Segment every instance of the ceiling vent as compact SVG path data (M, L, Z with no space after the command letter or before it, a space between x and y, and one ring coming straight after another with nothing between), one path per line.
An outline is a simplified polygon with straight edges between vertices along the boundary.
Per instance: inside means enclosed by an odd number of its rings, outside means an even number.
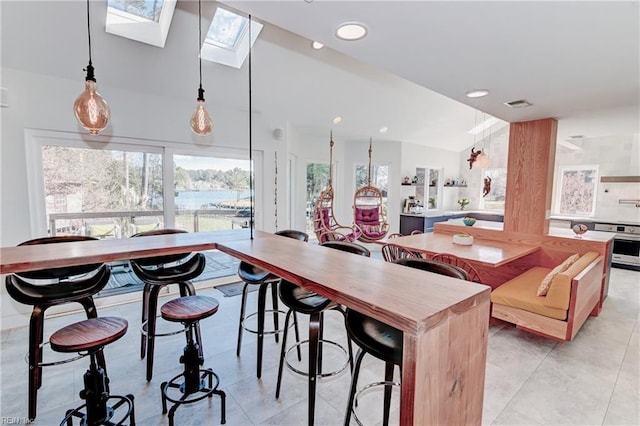
M531 106L532 104L527 101L523 99L519 100L503 103L507 106L511 108L522 108Z

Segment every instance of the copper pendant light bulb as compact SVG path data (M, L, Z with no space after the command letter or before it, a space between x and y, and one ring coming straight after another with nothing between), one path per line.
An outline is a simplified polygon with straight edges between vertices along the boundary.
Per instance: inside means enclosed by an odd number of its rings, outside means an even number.
M475 162L476 166L477 166L482 169L485 169L489 167L490 160L488 156L483 152L481 152L477 157Z
M205 105L205 101L203 95L204 90L200 87L199 92L200 95L197 100L197 105L196 109L191 117L190 125L192 130L195 134L203 136L207 135L212 132L213 125L211 117L207 110Z
M108 104L96 90L96 84L95 80L86 80L85 85L85 91L75 100L73 109L76 118L81 126L87 130L91 135L96 135L107 127L110 116L110 109Z
M202 59L200 55L199 60L199 69L200 83L198 91L197 105L195 110L191 117L190 124L192 131L197 135L204 136L210 134L213 128L212 119L205 106L204 91L202 87ZM199 48L200 50L201 34L201 0L199 0L198 5L199 9L198 10L199 44Z
M110 109L108 104L96 90L96 80L94 74L94 69L91 58L91 40L90 23L89 0L87 0L87 21L89 54L89 62L86 69L85 88L84 92L75 100L73 109L76 118L80 125L93 135L98 135L100 131L107 127L110 117Z

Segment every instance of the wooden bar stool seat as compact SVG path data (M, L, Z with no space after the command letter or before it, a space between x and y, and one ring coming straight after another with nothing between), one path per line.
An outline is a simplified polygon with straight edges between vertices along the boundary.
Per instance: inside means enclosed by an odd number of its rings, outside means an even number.
M218 375L210 369L201 369L204 359L199 343L194 340L194 330L200 320L210 317L218 311L219 303L215 298L195 295L177 298L165 303L161 308L161 315L163 319L173 322L179 322L185 325L186 344L183 354L180 358L180 362L184 364L184 371L170 380L161 383L161 391L163 414L167 414L167 401L173 402L173 406L169 409L169 426L173 426L175 412L180 405L196 402L216 394L221 397L221 424L226 423L225 406L226 394L218 388L220 381Z
M126 334L128 326L126 319L114 317L99 317L85 320L71 324L55 332L50 338L50 342L52 350L63 353L80 352L86 352L90 359L90 366L84 376L84 388L80 393L80 397L87 402L78 408L68 410L61 424L72 425L74 417L80 418L79 425L121 425L128 417L131 425L135 425L133 395L129 394L126 396L110 395L108 387L109 381L105 370L98 364L96 355L101 352L105 346L116 341ZM114 405L109 405L109 401L115 401ZM119 421L112 420L119 417Z

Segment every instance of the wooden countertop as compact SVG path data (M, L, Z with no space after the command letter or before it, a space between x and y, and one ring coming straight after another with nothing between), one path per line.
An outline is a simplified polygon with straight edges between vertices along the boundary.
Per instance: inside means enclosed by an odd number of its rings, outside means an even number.
M468 308L475 298L488 296L489 287L381 261L287 238L257 238L253 240L230 241L218 243L218 249L230 255L258 266L301 286L323 295L411 334L420 334L442 319L442 314L451 307L457 310Z
M400 237L387 241L390 243L399 245L411 250L424 252L429 254L442 253L449 253L474 262L495 268L539 250L539 246L485 239L475 237L473 245L467 246L459 245L453 243L453 238L451 234L437 233L424 233L420 234Z
M219 231L151 236L142 238L112 239L53 244L10 247L0 247L0 274L4 274L65 266L69 266L100 262L107 262L180 253L215 249L215 243L222 241L249 238L250 232L247 228L228 231Z

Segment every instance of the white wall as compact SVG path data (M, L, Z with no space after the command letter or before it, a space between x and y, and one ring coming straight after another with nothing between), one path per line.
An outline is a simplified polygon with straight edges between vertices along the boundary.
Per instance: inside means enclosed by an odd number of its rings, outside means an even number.
M406 176L413 177L415 173L416 166L425 166L429 168L438 169L444 168L444 178L451 176L457 176L460 171L460 163L459 161L461 154L443 149L436 149L410 143L402 143L400 159L401 168L400 173L395 179L395 186L400 189L400 196L397 201L399 212L401 208L403 200L409 196L415 194L415 187L411 186L401 186L402 177ZM457 205L454 206L457 195L457 188L443 188L442 207L438 210L451 210L455 209Z
M639 134L634 135L621 135L593 138L588 138L578 141L571 142L580 148L572 151L559 145L557 149L554 188L554 192L556 196L560 184L559 179L561 168L566 166L587 165L597 165L599 174L597 185L595 218L604 220L636 223L640 223L640 209L633 204L620 204L619 199L629 199L640 200L640 183L600 183L600 176L640 176L640 139ZM557 209L555 203L553 209Z

